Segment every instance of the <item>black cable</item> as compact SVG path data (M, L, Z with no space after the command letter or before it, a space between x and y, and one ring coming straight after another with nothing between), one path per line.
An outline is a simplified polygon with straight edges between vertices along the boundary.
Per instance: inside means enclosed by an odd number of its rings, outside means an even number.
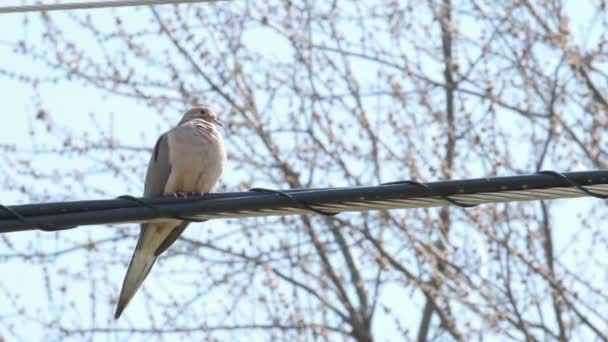
M129 195L122 195L117 197L117 199L124 199L133 201L137 203L154 211L161 216L165 216L184 221L197 223L207 221L205 220L196 219L192 218L188 218L173 214L166 211L162 210L156 206L146 202L142 199Z
M414 185L421 188L425 190L430 194L434 196L439 197L447 201L452 204L462 208L468 208L477 206L477 204L470 204L462 203L458 201L454 200L443 194L433 189L426 184L411 180L407 180L403 181L398 181L379 184L382 186L401 184L405 184Z
M51 224L46 223L34 222L23 216L16 211L1 204L0 205L0 209L4 210L12 215L18 220L24 224L33 224L37 226L39 230L50 232L75 228L78 226L58 226Z
M164 196L139 198L127 195L109 200L95 200L29 204L9 206L0 206L0 233L38 229L46 231L56 231L80 226L119 223L131 221L147 221L165 218L173 218L181 221L196 222L205 221L194 218L181 216L182 214L208 218L246 216L245 212L258 212L262 213L275 212L287 215L278 208L298 208L323 215L332 216L338 213L314 208L338 204L342 205L338 212L351 210L348 203L360 203L356 207L366 206L370 209L383 209L375 202L410 200L424 201L429 198L440 198L451 204L465 208L476 206L455 200L449 196L473 196L471 200L477 203L486 203L475 198L476 194L499 194L506 191L531 191L567 187L574 189L585 195L603 199L608 197L602 194L608 183L608 170L594 170L589 171L562 173L551 171L543 171L533 174L499 177L453 180L424 183L409 180L387 183L377 186L275 190L260 188L255 188L247 192L232 192L208 194L198 198L189 198L177 201L171 196ZM545 192L541 191L536 196L539 200L547 197ZM602 186L594 190L586 189L590 186ZM519 200L515 197L505 201L514 201Z
M577 188L585 193L590 196L602 199L608 199L608 195L604 195L592 192L578 183L572 180L568 177L562 173L550 170L544 170L537 172L537 174L548 175L560 178L566 181L571 185Z
M263 188L253 188L248 191L255 192L259 192L276 194L284 198L288 199L297 206L304 209L311 211L315 213L327 216L333 216L337 214L337 213L328 212L318 209L312 207L303 201L297 199L287 193L282 191Z

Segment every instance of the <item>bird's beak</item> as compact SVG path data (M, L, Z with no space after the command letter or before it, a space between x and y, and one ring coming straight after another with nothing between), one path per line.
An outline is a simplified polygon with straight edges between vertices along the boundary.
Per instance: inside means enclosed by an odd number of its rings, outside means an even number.
M224 126L222 122L220 121L221 120L215 119L214 123L215 121L215 123L223 128Z

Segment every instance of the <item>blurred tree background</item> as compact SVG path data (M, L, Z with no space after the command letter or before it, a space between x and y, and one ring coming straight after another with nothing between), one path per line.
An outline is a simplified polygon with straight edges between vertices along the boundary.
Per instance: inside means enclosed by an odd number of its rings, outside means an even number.
M140 195L147 162L156 137L178 121L183 111L194 104L209 103L224 120L229 164L218 190L240 191L255 186L290 188L372 185L406 178L426 181L530 173L543 169L584 170L608 168L608 13L606 1L437 1L304 1L239 1L18 15L11 15L13 26L0 36L0 82L25 85L30 93L28 111L1 114L7 122L26 119L28 134L10 141L8 125L0 126L0 183L10 203L109 198L125 193ZM469 209L449 208L350 213L329 217L312 215L217 221L193 225L159 262L119 322L112 319L115 302L139 229L133 224L81 228L54 233L20 233L0 235L0 306L0 335L6 340L28 340L36 332L46 340L255 340L416 340L420 341L493 340L608 340L608 235L603 201L566 200L485 205ZM11 102L11 89L5 87L3 102ZM94 107L88 112L74 111L87 103Z

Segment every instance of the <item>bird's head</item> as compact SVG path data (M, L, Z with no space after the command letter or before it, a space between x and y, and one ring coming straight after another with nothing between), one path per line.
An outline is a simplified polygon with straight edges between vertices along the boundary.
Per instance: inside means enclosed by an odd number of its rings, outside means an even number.
M201 106L199 107L195 107L189 110L184 114L182 119L179 124L187 122L194 119L201 119L207 122L215 124L222 126L222 124L219 120L217 115L212 109L207 106Z

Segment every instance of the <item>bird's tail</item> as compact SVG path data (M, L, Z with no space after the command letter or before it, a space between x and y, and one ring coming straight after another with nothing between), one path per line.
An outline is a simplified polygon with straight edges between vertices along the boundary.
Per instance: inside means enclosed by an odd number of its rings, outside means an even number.
M135 250L125 276L119 298L114 318L118 319L129 302L141 285L152 267L156 259L156 257L153 251L147 248L141 248L142 243L139 243Z

